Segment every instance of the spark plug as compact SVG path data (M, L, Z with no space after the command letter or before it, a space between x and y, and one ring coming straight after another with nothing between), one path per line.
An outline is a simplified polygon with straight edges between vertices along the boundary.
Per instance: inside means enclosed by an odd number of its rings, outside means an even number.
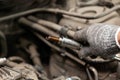
M60 37L56 37L50 36L46 39L52 41L59 43L61 46L72 48L75 49L80 49L81 45L77 42L71 39L63 37L62 38Z

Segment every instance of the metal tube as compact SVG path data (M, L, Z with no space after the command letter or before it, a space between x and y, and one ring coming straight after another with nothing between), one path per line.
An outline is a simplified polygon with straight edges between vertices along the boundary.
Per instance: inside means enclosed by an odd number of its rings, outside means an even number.
M94 76L94 80L98 80L98 73L96 69L94 67L90 66L89 65L89 69L93 72Z
M89 80L93 80L93 79L87 66L86 69L86 70Z

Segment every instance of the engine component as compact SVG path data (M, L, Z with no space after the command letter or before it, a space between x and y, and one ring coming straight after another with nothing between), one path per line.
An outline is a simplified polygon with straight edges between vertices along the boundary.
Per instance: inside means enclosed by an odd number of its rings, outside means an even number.
M80 49L80 44L77 42L73 40L66 38L62 37L64 38L52 37L49 36L47 39L51 41L53 41L58 42L61 46L68 47L74 49Z
M0 70L0 77L1 75L0 80L14 80L18 79L22 77L21 75L22 74L17 71L9 67L1 67Z
M107 0L30 0L28 3L28 0L21 1L9 0L1 0L0 3L0 17L1 15L0 22L0 30L3 32L0 32L0 45L1 49L0 50L1 54L0 57L3 57L7 55L8 58L0 58L0 80L56 80L114 80L119 79L119 67L118 60L120 60L119 54L113 56L117 60L102 58L98 53L97 56L92 55L82 59L79 58L78 53L80 49L82 43L82 47L87 46L92 46L90 45L84 41L85 42L76 42L73 38L76 31L82 31L84 27L88 26L94 23L104 23L111 24L120 25L119 21L120 19L118 14L120 8L119 1ZM88 38L92 41L94 40L93 36L100 40L102 39L95 35L98 33L95 26L93 31L88 30L89 34L86 35L92 34L92 36ZM110 32L114 32L114 30L110 30L110 31L107 30L99 32L108 34L106 33L113 34ZM97 47L93 43L94 48L92 51L101 45L102 45L101 41ZM49 37L49 41L45 38L49 36L55 36L53 37ZM58 45L52 41L56 42L65 46ZM105 54L102 50L100 50L101 54ZM2 17L3 15L8 15L8 16ZM102 56L110 56L108 54ZM107 38L105 36L102 40ZM8 46L8 53L6 51ZM38 8L42 6L44 8ZM53 15L55 19L53 21ZM7 40L7 46L5 45ZM99 47L101 49L104 47ZM99 52L97 49L96 52ZM105 27L103 30L107 28ZM112 40L110 43L112 44ZM105 46L109 44L104 45ZM8 12L10 13L5 13ZM9 15L8 14L13 14ZM86 34L81 34L84 35ZM48 57L45 56L50 56Z
M20 64L7 60L9 59L2 58L0 59L4 61L5 62L0 64L2 65L0 68L0 80L16 80L20 79L18 80L27 79L31 79L38 80L38 75L37 77L36 71L33 66L30 65L25 63L18 63Z

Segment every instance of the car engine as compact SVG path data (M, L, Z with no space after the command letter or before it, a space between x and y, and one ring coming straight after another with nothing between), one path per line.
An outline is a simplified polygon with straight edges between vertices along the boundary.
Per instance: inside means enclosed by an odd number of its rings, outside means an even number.
M82 43L74 39L75 32L87 27L91 25L96 23L105 25L107 24L120 26L120 0L0 0L0 80L120 80L120 52L111 57L105 58L111 54L102 56L98 54L96 55L92 54L84 57L82 56L84 55L79 53L84 44L88 44L83 39Z

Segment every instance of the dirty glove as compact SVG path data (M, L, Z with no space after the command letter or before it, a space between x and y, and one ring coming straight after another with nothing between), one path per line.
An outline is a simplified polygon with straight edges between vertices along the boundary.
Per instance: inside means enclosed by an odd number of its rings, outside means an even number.
M118 26L113 25L101 24L96 24L92 25L88 27L86 27L76 32L75 31L74 39L81 42L87 42L88 44L87 46L85 45L84 44L79 53L79 55L82 59L83 58L87 56L95 55L96 56L100 56L104 58L113 58L117 52L118 53L120 50L120 46L117 38L118 34L120 31L120 27Z

